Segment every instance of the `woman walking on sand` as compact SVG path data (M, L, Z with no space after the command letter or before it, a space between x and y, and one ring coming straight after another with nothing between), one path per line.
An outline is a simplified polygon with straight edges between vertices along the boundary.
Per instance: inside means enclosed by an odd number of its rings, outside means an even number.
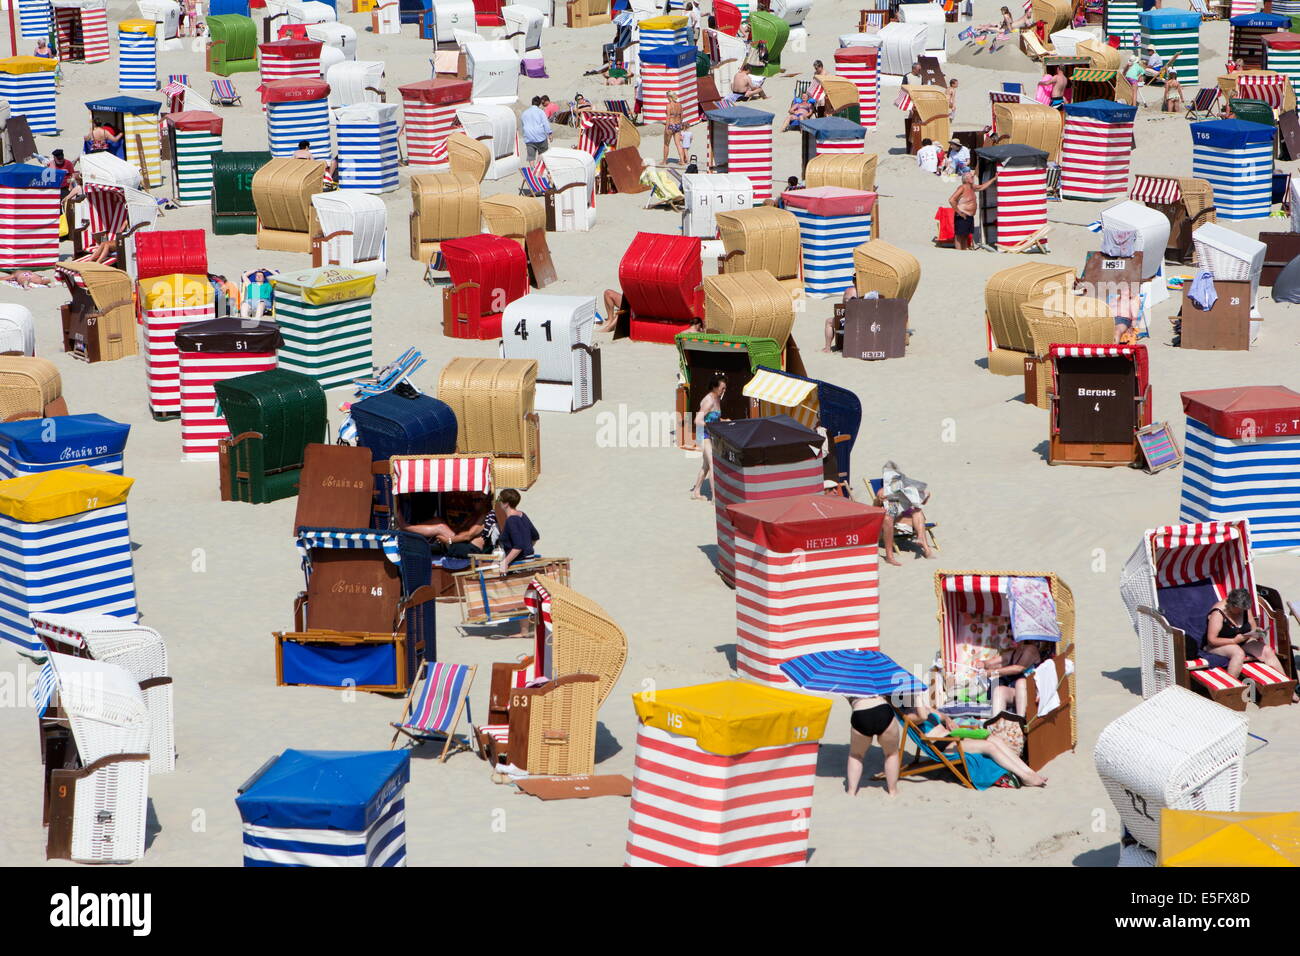
M713 465L711 441L707 428L708 424L722 420L720 402L726 391L727 385L725 376L716 375L710 379L708 391L701 400L699 407L694 416L694 423L696 444L702 454L701 470L691 490L691 497L695 500L705 500L701 492L703 483L707 477L711 493L713 489Z
M667 95L667 100L663 147L663 164L667 164L670 144L674 144L678 152L681 164L685 166L688 160L682 138L682 134L685 128L682 107L675 92L669 91Z

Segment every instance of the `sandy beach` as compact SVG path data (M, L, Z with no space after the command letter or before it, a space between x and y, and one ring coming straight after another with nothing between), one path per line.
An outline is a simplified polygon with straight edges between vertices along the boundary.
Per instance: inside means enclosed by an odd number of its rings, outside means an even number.
M810 836L810 865L1114 865L1120 824L1093 767L1092 748L1102 727L1140 702L1138 643L1119 595L1119 573L1146 528L1177 522L1181 472L1048 466L1048 413L1021 401L1022 381L987 372L983 285L990 274L1027 260L1079 267L1100 238L1086 228L1108 203L1050 202L1050 255L1033 257L935 248L934 214L956 185L925 174L902 149L903 118L887 85L866 149L879 155L880 237L917 255L924 271L910 310L912 335L905 359L866 364L819 351L831 300L809 300L794 329L810 375L855 390L864 414L851 465L857 494L887 459L930 485L941 553L934 562L903 554L903 567L880 566L881 649L917 674L928 668L940 644L932 575L941 569L1055 572L1072 588L1077 606L1078 750L1047 765L1048 788L973 792L938 776L905 779L893 800L874 784L852 798L843 792L849 707L837 699L820 752ZM97 412L132 425L125 472L136 480L129 506L141 619L166 638L175 684L177 771L150 778L152 836L142 866L239 866L242 852L235 789L269 757L287 749L384 749L403 705L397 697L275 686L273 631L287 629L303 576L291 531L295 499L255 506L220 501L216 464L182 462L179 422L154 423L147 407L143 356L86 366L61 352L58 310L65 291L1 288L0 300L27 305L37 317L37 353L58 365L71 412ZM629 636L630 660L600 715L596 772L632 776L636 725L630 694L730 678L735 637L735 602L709 563L715 532L713 505L688 497L700 460L673 447L633 447L617 423L672 411L678 359L674 348L603 338L604 401L580 414L542 414L542 477L522 498L547 554L572 556L572 586L604 607ZM441 765L423 749L413 758L406 819L409 865L620 865L629 805L623 798L543 802L491 782L487 764L464 752ZM1298 313L1261 295L1263 334L1249 353L1175 350L1166 318L1178 306L1178 294L1157 308L1148 340L1155 417L1183 435L1182 390L1252 384L1294 385ZM407 255L408 169L401 189L386 194L390 273L374 295L374 358L383 363L413 345L429 360L414 381L433 393L441 366L455 356L496 356L498 344L443 338L440 299ZM0 863L32 866L45 860L36 715L25 697L36 668L7 647L0 654ZM644 195L601 195L594 232L547 235L560 280L546 293L594 295L618 286L618 261L636 231L677 233L678 214L644 208ZM1252 708L1243 810L1284 810L1294 806L1294 763L1300 756L1296 707ZM533 95L601 97L602 87L581 73L595 67L612 28L569 29L543 31L548 80L521 78L519 111ZM528 652L523 638L460 634L458 606L438 605L438 659L480 665L471 701L476 721L485 715L489 665ZM1159 113L1151 90L1137 120L1133 173L1191 175L1191 141L1183 115ZM767 81L779 129L796 79L810 77L813 58L830 61L839 35L856 30L856 7L818 0L808 19L808 48L781 57L791 75ZM62 136L37 138L38 149L77 152L89 121L83 102L116 90L116 56L107 64L66 64L57 110ZM366 33L370 15L340 13L358 32L360 58L386 61L389 103L400 84L428 78L430 47L409 24L398 37ZM1010 78L1032 86L1038 69L1018 54L1016 73L951 62L947 75L961 80L955 130L978 130L989 123L988 91ZM255 267L306 268L306 256L255 250L253 236L208 236L209 272L234 275ZM266 148L255 74L238 74L244 106L222 110L226 150ZM1300 598L1300 567L1292 554L1256 557L1257 580ZM1223 71L1228 25L1217 21L1202 26L1202 86ZM159 75L186 72L207 92L202 53L187 49L159 54ZM799 134L775 134L775 180L799 173ZM158 228L208 228L208 206L168 210ZM641 127L643 156L660 161L661 126ZM1287 225L1275 219L1228 224L1246 236ZM976 24L994 20L999 3L976 0ZM516 191L514 175L482 185L484 194ZM110 23L135 14L134 4L110 0ZM332 429L349 391L329 392ZM573 145L574 130L557 128L555 145ZM962 24L949 26L949 51L956 51ZM705 126L697 126L695 150L703 161ZM881 753L873 748L866 772L880 770Z

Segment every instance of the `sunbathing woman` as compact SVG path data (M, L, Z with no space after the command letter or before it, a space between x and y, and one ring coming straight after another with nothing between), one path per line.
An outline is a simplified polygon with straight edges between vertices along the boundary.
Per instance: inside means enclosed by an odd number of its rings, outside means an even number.
M1048 778L1034 771L998 737L992 736L984 739L962 739L962 748L965 753L983 755L993 760L998 766L1012 774L1025 786L1036 787L1046 787ZM944 714L931 710L918 698L915 702L910 714L918 724L923 735L928 738L940 738L948 735L954 727L952 719ZM937 750L946 751L951 743L931 744Z
M1224 667L1233 678L1240 679L1242 668L1249 658L1257 660L1279 673L1286 673L1276 654L1267 642L1267 634L1258 624L1251 610L1251 596L1245 588L1238 588L1230 591L1225 599L1214 604L1207 615L1206 648L1211 654L1226 659ZM1300 695L1293 694L1293 702L1300 701Z
M686 127L683 118L683 110L676 93L670 90L667 94L667 98L663 145L663 163L667 164L670 145L675 145L680 161L684 167L687 163L687 154L682 135Z
M790 107L786 124L780 131L784 132L799 128L802 121L813 117L815 109L815 103L809 90L797 95Z
M713 468L712 447L707 425L722 420L721 402L728 385L724 375L715 375L710 379L708 392L702 398L698 409L693 418L696 444L702 453L701 469L691 489L691 498L697 500L705 500L701 492L706 477L713 491Z
M13 283L24 289L35 287L49 287L53 284L50 279L28 270L19 270L11 272L0 272L0 282Z

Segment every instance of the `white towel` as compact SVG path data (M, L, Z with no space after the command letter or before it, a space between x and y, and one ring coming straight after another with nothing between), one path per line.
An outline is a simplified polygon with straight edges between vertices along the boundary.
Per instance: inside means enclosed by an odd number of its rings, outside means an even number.
M1034 671L1034 677L1036 681L1037 707L1037 717L1045 716L1059 707L1061 703L1058 688L1063 678L1058 676L1055 658L1037 666ZM1073 662L1065 657L1065 677L1074 672Z

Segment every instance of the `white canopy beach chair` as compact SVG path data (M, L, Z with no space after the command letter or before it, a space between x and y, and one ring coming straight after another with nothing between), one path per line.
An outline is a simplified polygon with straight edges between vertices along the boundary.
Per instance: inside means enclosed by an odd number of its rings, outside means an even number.
M33 628L51 654L68 654L122 667L138 684L150 719L151 735L149 750L151 773L167 773L174 770L175 758L172 679L169 673L168 656L165 643L157 631L125 618L91 613L42 613L31 616Z
M331 110L363 103L378 103L383 101L385 89L385 63L378 61L350 60L331 66L324 77L330 88L329 105Z
M38 680L37 703L41 708L40 727L46 779L47 858L92 863L125 863L143 858L145 846L151 729L148 711L136 680L121 666L58 653L50 654Z
M306 27L306 34L311 39L320 41L326 46L341 50L347 60L355 60L357 53L357 35L355 29L347 24L329 21L310 24Z
M313 263L322 266L335 265L353 268L370 273L381 279L387 275L386 254L386 207L379 196L354 190L339 190L315 194L311 198L321 230L319 262Z
M1170 687L1141 703L1108 725L1099 736L1094 754L1097 771L1127 833L1151 854L1123 854L1121 863L1154 864L1154 855L1159 846L1160 812L1163 808L1209 811L1235 811L1239 809L1248 726L1245 717L1180 687Z
M594 405L600 395L600 366L594 333L596 303L594 297L531 293L507 305L502 318L502 358L533 360L538 363L534 408L538 411L572 412Z
M484 103L509 105L517 102L521 58L512 43L502 40L480 40L464 44L470 78L473 82L472 97L475 103Z
M492 161L484 178L491 180L497 180L518 172L522 165L519 148L515 113L507 106L476 102L470 105L457 107L456 114L465 134L484 143L491 151Z
M14 352L29 356L34 355L35 343L34 318L30 310L23 305L11 303L0 303L0 352Z
M543 16L541 12L533 7L516 4L502 6L501 11L505 21L505 25L502 38L510 42L516 51L521 55L530 51L540 49L542 40Z

